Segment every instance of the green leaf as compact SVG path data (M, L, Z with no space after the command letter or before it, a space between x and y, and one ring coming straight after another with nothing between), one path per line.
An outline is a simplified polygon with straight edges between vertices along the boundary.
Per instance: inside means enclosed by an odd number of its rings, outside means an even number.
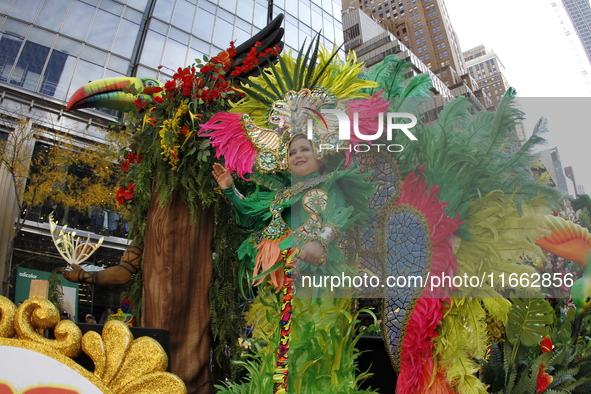
M541 298L512 298L513 305L509 313L509 319L507 325L507 338L511 344L515 345L519 340L526 346L532 346L538 344L542 340L544 336L549 334L550 326L553 322L554 318L554 312L548 301Z

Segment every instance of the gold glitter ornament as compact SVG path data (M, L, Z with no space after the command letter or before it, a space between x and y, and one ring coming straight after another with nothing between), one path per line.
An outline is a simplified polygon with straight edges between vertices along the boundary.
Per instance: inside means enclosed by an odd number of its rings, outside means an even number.
M90 330L83 337L80 330L74 322L67 320L59 321L59 311L46 298L34 297L22 303L18 308L7 298L0 296L0 355L3 347L10 347L26 349L45 355L65 365L84 377L103 393L108 394L186 394L187 390L183 381L175 375L164 371L168 364L168 357L158 342L151 337L142 337L134 339L128 327L120 321L110 321L104 325L102 335ZM77 355L81 349L89 355L95 364L94 374L87 370L71 359ZM45 329L54 329L56 339L48 339L39 334Z
M76 357L80 352L80 342L82 335L81 331L75 323L69 320L60 320L59 312L51 302L45 298L35 296L23 302L17 310L14 325L18 338L32 341L44 344L58 351L68 357ZM46 338L41 334L43 330L54 328L55 339L50 339Z
M16 306L11 302L7 298L0 296L0 338L9 338L15 336L14 324L13 324L16 311Z

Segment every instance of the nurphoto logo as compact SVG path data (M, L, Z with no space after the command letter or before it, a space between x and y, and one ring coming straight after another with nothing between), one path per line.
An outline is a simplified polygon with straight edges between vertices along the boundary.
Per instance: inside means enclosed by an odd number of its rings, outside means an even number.
M386 127L384 131L384 113L378 113L378 128L375 134L364 134L359 131L359 113L353 113L353 132L358 139L364 141L374 141L380 139L385 131L387 140L392 142L394 130L402 131L410 140L418 140L409 129L413 127L418 123L415 115L408 113L387 112L386 115ZM391 152L401 152L404 147L399 144L365 144L361 143L354 146L348 144L342 145L338 144L319 144L318 151L329 150L346 150L358 152L367 152L373 149L379 151L382 149ZM320 109L320 113L335 115L338 120L339 136L339 140L348 141L351 139L351 121L347 113L341 110L333 109ZM312 119L308 119L307 124L307 137L309 140L313 139L313 123ZM407 123L394 123L397 120L407 119L411 121Z

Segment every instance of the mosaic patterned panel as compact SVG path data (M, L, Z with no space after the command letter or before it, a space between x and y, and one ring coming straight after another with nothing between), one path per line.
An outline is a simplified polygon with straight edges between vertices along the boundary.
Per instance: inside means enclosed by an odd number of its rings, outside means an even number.
M398 365L397 355L397 351L400 337L400 333L404 323L404 318L406 313L409 308L412 299L398 298L386 298L384 300L383 311L386 311L382 316L387 342L387 347L390 352L389 355L394 365Z
M394 159L390 157L377 153L368 153L354 155L353 161L353 165L361 167L361 173L373 171L372 175L366 179L370 182L376 182L376 192L372 201L369 206L372 209L377 212L390 200L397 198L397 182L399 179L398 171Z
M369 219L367 227L360 229L359 250L360 269L364 269L374 272L380 271L380 279L383 275L383 269L378 267L386 256L378 256L377 254L384 251L384 240L378 240L377 236L384 233L383 224L377 220L377 215L388 205L393 203L398 197L399 179L398 170L395 161L392 157L375 152L354 155L353 164L362 168L360 172L364 173L373 172L367 179L368 182L375 182L376 191L371 202L369 203L369 207L376 212L376 217Z
M395 358L405 314L411 308L410 304L421 289L415 287L415 282L408 279L412 277L422 278L425 268L429 268L428 258L429 244L423 225L422 218L417 213L399 207L396 211L391 214L387 221L387 247L388 252L385 269L386 275L392 277L387 284L387 297L385 301L385 329L391 355ZM392 278L398 279L394 282Z

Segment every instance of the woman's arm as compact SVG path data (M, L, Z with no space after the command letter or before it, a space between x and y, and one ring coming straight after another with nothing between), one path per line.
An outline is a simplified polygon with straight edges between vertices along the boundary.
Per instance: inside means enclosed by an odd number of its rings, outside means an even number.
M245 205L243 201L244 197L240 193L235 187L234 184L233 179L228 170L218 163L214 163L212 173L222 192L230 201L235 208L237 221L240 226L244 228L251 228L256 219L245 213L246 209Z
M321 224L322 228L317 240L313 240L309 241L302 246L299 259L313 265L321 265L325 263L328 250L328 246L337 236L338 229L335 227L325 215L321 215L323 219ZM340 187L336 183L331 186L330 198L333 199L334 205L334 212L339 212L346 207L344 195Z

